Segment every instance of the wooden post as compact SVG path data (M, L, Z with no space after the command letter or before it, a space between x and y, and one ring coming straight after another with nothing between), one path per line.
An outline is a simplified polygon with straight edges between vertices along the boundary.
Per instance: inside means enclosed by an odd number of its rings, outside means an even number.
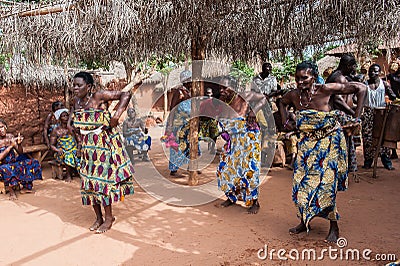
M169 77L169 73L167 74L162 74L162 79L164 94L164 106L163 121L166 121L167 117L168 107L168 90L167 85Z
M204 83L202 80L202 65L205 58L205 36L201 36L192 39L191 48L193 64L192 65L192 78L191 97L195 97L203 95L204 89ZM199 120L198 114L199 112L199 107L196 101L191 101L191 109L190 130L190 135L189 139L190 145L190 153L189 174L189 179L188 184L192 186L197 185L199 181L198 182L197 172L198 166L196 160L198 156L198 142Z
M67 81L67 83L64 89L64 93L65 105L67 109L70 109L70 96L69 85L70 87L69 81L68 68L68 64L67 60L64 60L64 75Z
M376 148L374 159L373 174L373 178L377 178L376 173L377 163L379 154L383 140L387 119L388 115L390 111L390 105L388 104L385 109L385 110L382 128L380 134L379 139L377 143Z

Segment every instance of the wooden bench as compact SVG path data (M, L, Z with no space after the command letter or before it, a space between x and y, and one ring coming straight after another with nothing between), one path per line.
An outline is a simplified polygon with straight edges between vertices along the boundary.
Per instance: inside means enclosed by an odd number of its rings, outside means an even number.
M23 148L23 152L29 156L30 158L37 159L41 164L44 159L48 153L49 151L46 145L44 144L35 144L37 145L27 146ZM55 179L63 179L63 165L53 160L49 162L52 168L52 178Z
M35 144L37 145L27 146L23 147L23 153L28 155L31 158L35 159L39 161L39 163L43 163L42 162L48 153L49 151L48 147L44 144Z

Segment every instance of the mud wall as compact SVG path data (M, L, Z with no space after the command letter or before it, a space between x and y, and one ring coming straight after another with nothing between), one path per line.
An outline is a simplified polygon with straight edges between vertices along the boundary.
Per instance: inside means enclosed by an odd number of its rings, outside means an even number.
M63 89L59 89L51 91L47 90L31 88L27 89L21 85L15 84L10 87L0 87L0 117L6 121L8 125L8 132L15 135L19 133L25 137L24 144L25 145L37 144L42 143L42 133L45 119L51 111L51 103L58 100L64 102Z
M61 101L65 103L64 94L64 88L56 88L52 90L33 88L26 88L20 84L14 84L10 87L0 87L0 118L4 119L8 125L8 132L16 135L21 132L25 139L23 145L30 145L43 143L43 138L42 134L45 120L47 116L51 111L51 104L55 101ZM146 108L146 115L153 102L158 98L157 104L153 107L156 111L163 108L162 93L154 93L154 85L144 85L135 94L139 107L143 107L143 103ZM105 85L97 86L98 89L115 90L121 90L125 87L127 83L125 79L110 79ZM105 82L105 80L100 79L100 84ZM125 116L120 118L122 123ZM71 100L74 96L70 95Z

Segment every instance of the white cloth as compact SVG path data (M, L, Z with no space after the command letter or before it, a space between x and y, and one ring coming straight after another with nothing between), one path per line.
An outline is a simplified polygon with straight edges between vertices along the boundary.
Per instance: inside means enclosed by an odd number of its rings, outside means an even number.
M257 92L269 95L272 91L273 92L277 91L277 81L275 77L271 75L270 75L264 79L259 75L257 75L257 76L253 78L253 81L251 86L251 90Z
M55 115L56 120L59 120L60 117L63 112L67 112L69 115L69 110L65 108L61 108L63 109L60 109L54 112L54 117Z
M374 90L370 89L368 85L368 88L365 106L373 108L385 107L386 106L385 97L385 87L383 82L382 79L380 79L380 83L378 87Z
M86 130L80 129L80 134L85 135L92 134L96 134L96 135L100 134L103 130L103 126L99 127L95 129L91 130Z

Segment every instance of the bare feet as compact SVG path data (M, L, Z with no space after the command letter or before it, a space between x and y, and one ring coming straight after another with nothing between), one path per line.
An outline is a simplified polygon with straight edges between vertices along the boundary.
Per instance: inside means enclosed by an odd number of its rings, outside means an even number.
M113 218L111 219L106 218L104 222L104 223L101 224L96 231L96 234L101 234L109 230L110 228L111 230L112 225L116 218L115 217L111 217Z
M226 207L230 206L234 204L230 199L228 199L219 205L222 207Z
M254 200L252 205L248 210L248 214L257 214L260 208L260 203L259 205L258 200Z
M70 183L72 180L71 176L67 176L64 180L65 182Z
M99 220L101 219L97 219L89 229L90 231L94 231L98 229L103 223L104 222L103 219Z
M307 231L307 228L303 221L301 221L301 223L295 227L294 227L290 229L289 228L289 233L292 234L299 234L299 233Z
M9 200L12 200L13 201L18 199L15 192L13 188L10 187L9 193L10 192Z
M330 221L330 229L328 235L325 239L325 242L330 243L337 243L337 241L339 237L339 229L336 221Z

